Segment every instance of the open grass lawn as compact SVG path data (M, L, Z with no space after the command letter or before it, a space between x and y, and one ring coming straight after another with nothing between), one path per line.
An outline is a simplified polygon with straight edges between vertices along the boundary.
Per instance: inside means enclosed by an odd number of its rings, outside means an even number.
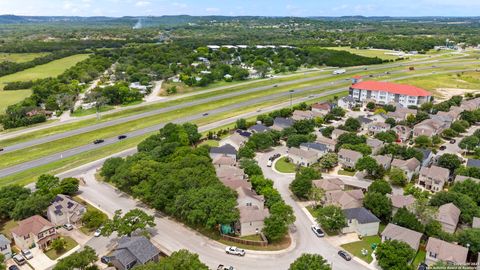
M12 220L0 220L0 234L2 234L8 238L10 238L11 234L11 230L17 226L18 224L16 221Z
M202 145L207 145L213 147L218 147L219 145L219 141L215 140L206 140L201 143L199 144Z
M342 245L341 247L354 256L355 256L363 260L368 263L371 263L373 259L371 255L373 250L372 251L371 245L375 243L376 244L382 243L381 242L381 238L378 236L369 236L365 237L360 241L350 243ZM368 250L368 253L365 257L362 253L362 249L364 249Z
M62 236L60 237L66 240L66 244L65 247L62 251L58 252L54 249L52 248L46 251L45 254L48 257L52 260L54 260L58 258L64 254L78 245L78 244L75 240L70 237L66 236Z
M345 170L339 170L338 173L339 175L354 176L356 172L354 170L353 172Z
M373 49L359 49L347 47L327 47L326 49L347 51L353 54L356 54L361 56L370 57L376 57L387 60L393 60L401 57L385 54L386 53L390 53L393 51L387 50L383 50L377 49L371 50Z
M287 248L290 246L291 242L289 235L287 235L280 241L275 243L271 243L264 247L260 246L246 245L222 239L223 238L217 239L217 241L226 245L233 246L235 246L242 249L251 250L256 250L271 251L282 250ZM254 240L252 239L247 239L250 240Z
M36 58L48 55L50 53L0 53L0 62L7 61L21 63L30 61Z
M77 117L79 117L94 114L97 112L96 108L85 109L79 108L73 112L72 116ZM99 109L99 112L105 112L114 109L114 106L106 105L105 106L101 106Z
M12 74L0 77L0 113L4 112L8 106L18 102L29 96L32 93L28 90L3 91L4 84L8 82L17 81L25 81L57 76L80 61L85 60L88 56L88 54L78 54L75 55L52 61L48 63L31 68Z
M416 255L413 261L412 262L413 267L414 265L414 269L417 269L419 264L425 261L426 255L426 251L420 248Z
M296 165L288 161L289 160L285 157L282 157L276 161L275 164L275 169L280 172L285 173L294 173L296 168Z
M407 79L398 81L400 83L412 84L418 87L424 88L431 91L440 88L452 88L471 89L475 89L480 90L480 72L467 72L452 74L433 74L430 76L420 77Z

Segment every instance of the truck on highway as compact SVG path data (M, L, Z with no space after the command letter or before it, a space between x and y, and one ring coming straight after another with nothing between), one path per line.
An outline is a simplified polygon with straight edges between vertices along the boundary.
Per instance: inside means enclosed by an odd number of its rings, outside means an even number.
M335 70L331 73L334 75L338 75L346 73L346 69L337 69L339 70Z

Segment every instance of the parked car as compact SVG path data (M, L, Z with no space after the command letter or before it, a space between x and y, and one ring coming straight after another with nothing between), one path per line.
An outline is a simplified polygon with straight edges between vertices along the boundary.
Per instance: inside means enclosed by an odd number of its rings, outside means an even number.
M455 139L451 139L450 142L450 144L452 144L456 143L456 140Z
M103 227L101 227L97 229L94 234L94 237L99 237L101 235L101 231Z
M101 258L101 262L108 265L111 261L111 257L109 256L102 256Z
M4 151L4 148L0 148L0 152Z
M351 256L345 251L341 250L339 252L338 250L338 255L340 256L347 261L350 261L351 260Z
M63 227L68 231L74 230L73 229L73 225L71 224L64 224Z
M311 228L313 232L314 232L317 237L324 237L325 235L321 228L317 225L312 225Z
M273 162L271 159L267 161L267 167L272 167L273 163Z
M20 268L16 265L12 265L7 268L10 270L20 270Z
M428 268L426 264L424 263L420 263L417 269L420 270L427 270Z
M119 137L118 135L118 140L121 140L127 138L127 135L120 135Z
M14 256L13 259L18 265L22 265L26 264L26 261L24 257L19 254L18 254Z
M235 255L240 256L244 256L245 254L245 250L238 248L234 246L227 246L225 250L227 254Z
M104 142L104 140L102 139L96 139L98 140L94 140L93 143L95 144L99 144Z
M447 146L443 145L439 147L439 150L443 151L444 149L445 151L446 147Z
M30 250L26 249L22 250L21 249L21 253L25 259L29 260L33 258L33 255Z
M220 264L219 266L218 264L217 270L234 270L236 269L232 266L227 267L222 264Z

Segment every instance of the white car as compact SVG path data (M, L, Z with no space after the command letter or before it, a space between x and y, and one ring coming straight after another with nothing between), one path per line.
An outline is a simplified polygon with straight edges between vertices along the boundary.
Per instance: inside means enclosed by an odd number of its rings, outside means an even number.
M94 234L94 237L97 237L101 236L101 232L102 228L100 228L96 230Z
M71 224L64 224L63 227L68 231L74 230L73 229L73 225Z
M234 246L227 246L225 250L227 254L235 255L240 256L244 256L245 254L245 250L238 248Z
M28 260L32 259L33 257L33 256L30 250L26 249L22 250L21 251L21 252L24 258Z
M272 167L273 163L273 161L272 160L268 160L267 165L267 167Z
M311 228L313 232L314 232L317 237L324 237L325 235L321 228L319 227L321 226L316 225L312 225Z

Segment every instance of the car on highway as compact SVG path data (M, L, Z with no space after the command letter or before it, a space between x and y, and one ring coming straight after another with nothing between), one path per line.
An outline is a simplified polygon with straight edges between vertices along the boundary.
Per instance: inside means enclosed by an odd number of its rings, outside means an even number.
M112 260L113 259L109 256L102 256L101 258L101 262L108 265Z
M314 233L317 237L324 237L325 235L323 231L322 230L319 225L312 225L311 228Z
M92 142L95 144L99 144L104 142L104 140L102 139L97 139Z
M340 250L339 252L338 250L338 255L347 261L350 261L352 258L351 257L346 251Z
M33 255L29 249L23 249L25 250L21 250L21 253L25 259L29 260L33 258Z
M208 113L203 113L202 116L208 116L210 114Z
M277 85L276 83L273 87L275 88L279 86Z
M226 253L228 254L240 256L244 256L245 254L245 250L238 248L234 246L227 246L225 249Z
M8 270L20 270L20 268L16 265L12 265L8 267Z
M236 269L232 266L226 267L225 265L221 264L219 266L218 264L217 270L234 270Z
M21 265L19 266L26 264L26 261L24 257L19 254L18 254L14 256L13 259L14 260L16 264Z
M63 227L68 231L74 230L73 229L73 225L68 223L66 224L64 224Z
M448 142L451 144L452 144L456 143L456 140L454 139L452 139Z
M443 145L439 147L439 150L443 151L444 149L445 151L446 147L447 146Z
M4 148L0 148L0 152L4 151Z
M118 140L122 140L128 137L126 136L128 135L120 135L119 137L118 135Z

